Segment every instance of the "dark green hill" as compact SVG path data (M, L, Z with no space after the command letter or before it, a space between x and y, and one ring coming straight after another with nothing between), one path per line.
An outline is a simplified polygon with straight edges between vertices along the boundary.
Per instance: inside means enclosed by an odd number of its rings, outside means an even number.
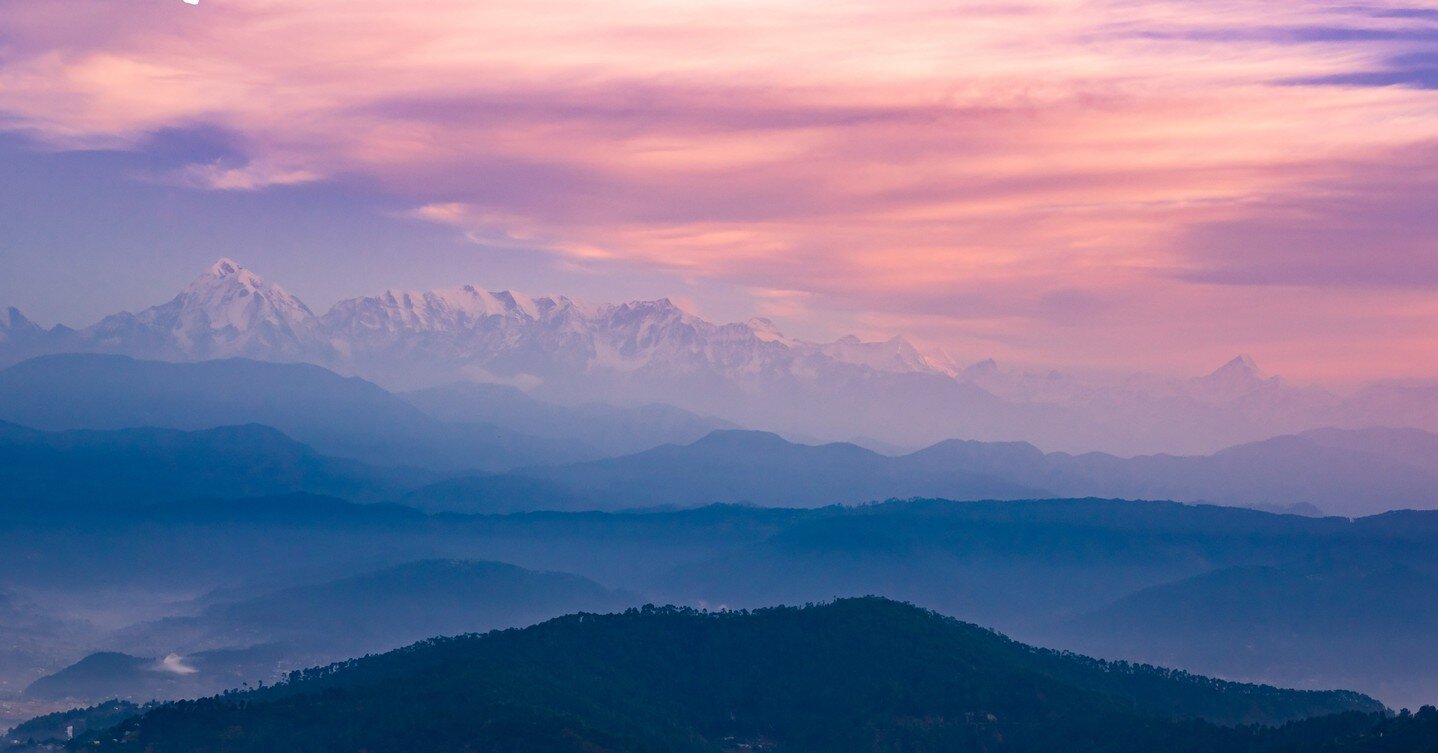
M163 753L331 751L401 752L490 751L710 751L753 749L800 751L985 751L1167 753L1258 750L1261 731L1220 723L1277 722L1348 710L1362 723L1382 707L1370 698L1349 692L1304 692L1229 683L1156 668L1110 663L1025 646L978 627L897 602L865 597L809 607L712 614L674 608L647 608L608 616L574 615L525 629L425 642L398 651L292 675L291 682L274 688L163 706L75 746L87 750Z
M67 739L72 735L83 735L88 729L106 729L141 713L146 708L127 701L112 700L90 707L50 713L27 721L9 730L0 741L0 746L9 741L58 741Z

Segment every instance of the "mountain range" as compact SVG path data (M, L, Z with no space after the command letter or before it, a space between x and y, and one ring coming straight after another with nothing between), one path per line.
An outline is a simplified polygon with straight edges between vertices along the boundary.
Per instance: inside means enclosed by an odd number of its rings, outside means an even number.
M1212 455L1119 457L1103 454L1043 453L1031 444L949 440L903 456L888 456L851 444L804 445L761 431L718 430L688 445L667 445L621 457L521 469L504 474L450 478L409 492L403 502L423 509L491 513L546 509L616 509L725 503L810 507L918 497L961 499L1029 499L1085 496L1250 506L1306 514L1368 515L1393 509L1438 507L1438 436L1414 429L1323 429L1231 447Z
M1438 436L1416 429L1318 429L1230 447L1210 455L1121 457L1100 453L1045 453L1029 443L949 440L903 455L887 455L849 443L803 444L766 432L728 428L726 423L661 404L564 406L535 399L509 386L462 384L397 395L355 377L341 377L319 366L235 359L182 363L137 360L113 355L68 354L38 357L0 371L0 423L0 493L14 500L122 505L302 492L333 494L359 501L393 501L428 510L491 514L543 510L606 510L727 503L810 507L898 498L1013 499L1090 496L1226 504L1312 514L1362 515L1438 504Z
M1082 379L1059 373L1003 369L990 360L961 368L943 354L925 354L902 337L866 343L851 335L826 344L786 337L768 319L715 325L665 299L609 305L464 287L424 292L394 291L340 302L318 315L296 297L229 259L221 259L169 302L135 313L113 314L88 327L41 329L13 308L0 315L0 366L47 353L94 352L177 362L236 357L322 365L342 373L359 375L394 389L423 389L460 382L490 382L519 387L534 396L557 403L664 403L737 425L825 439L868 437L890 444L920 446L947 438L1029 441L1045 449L1075 452L1097 450L1121 454L1210 452L1225 446L1325 426L1408 426L1438 431L1438 384L1377 384L1346 397L1263 375L1251 359L1241 357L1196 380L1134 376L1112 379ZM421 397L432 410L447 407L444 394Z

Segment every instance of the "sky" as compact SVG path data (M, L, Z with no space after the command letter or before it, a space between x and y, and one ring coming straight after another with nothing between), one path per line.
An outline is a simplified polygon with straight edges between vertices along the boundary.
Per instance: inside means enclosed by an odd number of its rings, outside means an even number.
M0 305L15 305L42 324L79 324L164 301L219 256L231 256L323 311L336 300L392 288L483 287L607 300L667 297L712 320L770 317L788 334L808 338L905 336L964 361L984 358L1056 368L1200 373L1241 352L1300 382L1438 376L1438 3L1406 2L775 0L458 1L296 0L84 0L67 3L0 0Z

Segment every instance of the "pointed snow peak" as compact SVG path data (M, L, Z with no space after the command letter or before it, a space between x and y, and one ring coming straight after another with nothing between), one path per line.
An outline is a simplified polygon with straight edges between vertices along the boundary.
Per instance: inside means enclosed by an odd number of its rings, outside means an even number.
M246 268L227 258L221 258L212 265L207 273L197 278L172 302L141 312L140 317L151 323L165 321L165 326L175 328L181 340L195 340L192 330L233 328L239 331L246 331L256 324L267 321L282 328L291 329L308 326L314 315L302 302L279 286L267 282Z
M1234 358L1213 372L1192 382L1198 389L1198 393L1201 397L1228 399L1246 395L1267 385L1275 385L1281 383L1277 377L1269 378L1264 375L1252 358L1245 355Z
M222 257L213 264L208 271L210 275L216 277L226 277L239 274L244 268L229 258Z
M506 303L508 309L519 312L532 319L537 319L540 315L537 303L529 295L511 290L504 290L495 294L496 298Z
M902 335L896 335L885 342L886 344L893 347L898 352L912 355L919 358L921 355L918 350L908 338Z
M755 317L748 320L746 324L752 333L761 340L767 342L787 342L787 339L771 319Z
M682 315L688 315L688 313L683 307L678 305L670 297L663 297L652 302L653 309L657 311Z
M963 369L953 357L942 347L936 347L921 354L924 363L931 369L955 378L962 373Z
M1209 375L1215 377L1224 375L1239 376L1247 376L1255 378L1262 378L1262 373L1253 358L1245 354L1232 359Z
M283 291L277 286L269 285L261 278L248 269L228 258L221 258L211 265L207 273L199 278L191 285L192 289L198 286L208 287L220 283L226 285L238 285L253 291L258 291L264 288L272 288L277 291Z
M634 301L622 304L613 308L617 312L621 312L626 316L646 316L656 315L666 317L678 317L682 318L688 316L682 309L674 304L669 297L659 299L640 301Z

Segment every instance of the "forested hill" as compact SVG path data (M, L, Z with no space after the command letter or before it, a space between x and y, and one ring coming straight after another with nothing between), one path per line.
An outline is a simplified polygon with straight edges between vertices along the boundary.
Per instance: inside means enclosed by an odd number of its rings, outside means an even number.
M1149 753L1263 750L1271 730L1222 724L1270 723L1338 712L1354 712L1333 723L1345 729L1371 723L1382 706L1368 697L1348 692L1304 692L1224 682L1161 669L1109 663L1032 648L978 627L897 602L865 597L804 608L771 608L748 613L705 613L675 608L648 608L612 615L573 615L521 630L427 641L398 651L299 673L280 686L206 700L167 704L74 745L87 750L204 753L530 751L709 751L759 749L834 753L877 750Z

